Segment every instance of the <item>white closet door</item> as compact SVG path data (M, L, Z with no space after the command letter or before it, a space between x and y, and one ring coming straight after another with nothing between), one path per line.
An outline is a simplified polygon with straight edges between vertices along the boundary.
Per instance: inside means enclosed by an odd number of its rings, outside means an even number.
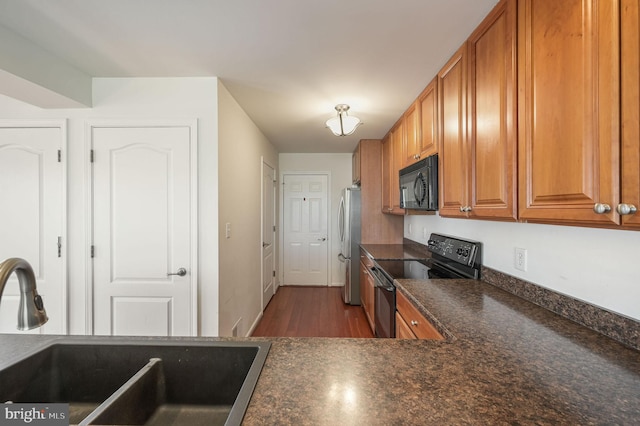
M44 326L30 331L31 333L66 334L67 330L66 288L63 282L63 258L58 256L58 236L63 241L63 178L64 168L58 160L58 152L62 147L64 136L63 126L55 127L21 127L0 123L0 199L3 203L0 212L0 261L12 257L22 257L32 265L37 281L38 292L42 296L49 320ZM19 298L18 280L14 274L5 287L0 308L0 333L16 333Z
M275 210L276 195L275 178L275 170L266 163L263 162L262 193L262 290L262 306L263 310L267 305L275 292Z
M283 280L285 285L328 285L328 274L327 270L328 260L328 196L327 175L284 175L284 210L283 214L284 230L284 246L283 250L284 262Z
M196 334L194 297L196 278L192 266L192 201L190 149L192 142L191 127L92 127L92 147L94 152L93 173L94 315L94 334L103 335L187 336ZM167 275L178 273L182 268L185 275Z

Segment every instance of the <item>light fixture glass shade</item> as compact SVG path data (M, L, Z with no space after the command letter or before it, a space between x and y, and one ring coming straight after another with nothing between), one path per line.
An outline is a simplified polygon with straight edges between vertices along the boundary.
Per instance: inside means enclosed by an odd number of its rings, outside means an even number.
M326 125L332 132L335 136L344 136L352 134L361 123L360 119L356 117L347 115L347 113L349 106L345 104L338 104L335 108L338 113L337 117L327 120Z

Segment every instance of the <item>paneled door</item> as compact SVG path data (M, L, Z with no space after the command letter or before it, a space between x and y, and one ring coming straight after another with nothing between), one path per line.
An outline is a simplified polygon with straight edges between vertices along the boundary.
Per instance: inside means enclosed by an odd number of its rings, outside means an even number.
M94 280L93 285L94 335L188 336L196 334L196 314L195 228L193 179L195 164L192 159L192 151L195 147L194 127L177 125L161 127L91 127L91 140L93 155L93 250Z
M328 234L327 175L284 175L284 206L283 211L284 233L284 243L283 252L284 262L283 281L284 285L328 285L328 275L327 271L328 261Z
M519 216L520 220L583 223L619 224L620 218L615 209L620 200L619 188L620 182L620 47L619 2L611 0L520 0L518 4L518 29L519 117L518 124L519 138Z
M63 122L55 123L20 124L1 122L0 127L0 197L2 204L0 211L0 261L13 257L23 258L29 262L35 272L38 293L42 296L49 319L45 325L29 333L67 334L67 292L64 283L63 231L64 217L64 187L63 148L65 129ZM0 309L0 333L17 333L17 320L20 295L17 277L14 273L4 289Z
M262 196L262 309L266 307L275 291L275 251L274 247L275 235L275 170L263 161Z

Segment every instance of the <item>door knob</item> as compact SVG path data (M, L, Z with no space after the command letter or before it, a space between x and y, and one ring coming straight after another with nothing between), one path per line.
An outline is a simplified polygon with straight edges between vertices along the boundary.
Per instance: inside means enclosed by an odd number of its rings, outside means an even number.
M624 204L624 203L618 205L616 211L621 215L625 215L632 214L636 213L637 209L634 204Z
M186 275L187 273L186 269L184 268L179 268L177 272L175 273L168 273L167 276L178 275L176 276L181 276L181 277Z
M603 214L608 212L611 211L611 207L607 204L599 203L595 203L593 209L593 211L597 214Z

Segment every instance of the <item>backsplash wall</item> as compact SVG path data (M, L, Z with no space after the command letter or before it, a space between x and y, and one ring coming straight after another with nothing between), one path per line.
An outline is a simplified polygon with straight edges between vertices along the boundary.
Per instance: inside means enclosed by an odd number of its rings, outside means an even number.
M442 218L438 214L426 216L405 216L404 227L404 237L426 245L429 234L435 232L483 242L483 264L488 267L635 319L640 321L640 270L637 266L640 232L630 231L522 223L509 223L475 220ZM527 249L527 271L523 272L514 268L515 247Z

